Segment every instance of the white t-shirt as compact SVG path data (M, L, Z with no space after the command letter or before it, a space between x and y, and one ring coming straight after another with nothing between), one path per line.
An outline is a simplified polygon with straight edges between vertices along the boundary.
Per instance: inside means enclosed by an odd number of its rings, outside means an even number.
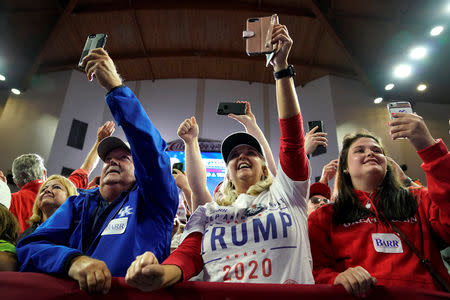
M309 188L309 179L301 182L293 181L278 166L278 174L270 188L255 197L242 193L231 206L220 206L215 202L208 203L198 208L188 221L184 233L183 238L193 232L199 232L203 233L201 252L204 264L203 273L203 281L220 282L279 283L292 283L313 284L312 261L307 226L307 195Z

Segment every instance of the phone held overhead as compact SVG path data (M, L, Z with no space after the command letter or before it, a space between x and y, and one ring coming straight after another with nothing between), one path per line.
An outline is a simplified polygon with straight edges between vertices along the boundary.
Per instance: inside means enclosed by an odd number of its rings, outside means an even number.
M82 60L88 55L91 50L98 48L104 48L107 38L107 34L101 33L97 34L92 34L88 36L84 47L77 67L82 68Z
M220 102L217 109L217 114L220 115L226 115L230 114L241 115L245 115L246 113L246 103L230 102Z
M392 114L395 113L411 113L412 115L413 111L410 102L406 101L401 101L397 102L391 102L387 104L387 107L390 119L392 120L393 119Z
M268 66L275 53L277 49L277 45L272 43L272 38L273 28L275 24L278 24L278 15L274 14L274 15L265 17L251 18L247 19L246 24L246 29L242 35L246 42L246 51L249 56L259 55L264 54L266 55L266 67Z
M323 126L323 121L319 120L315 120L317 121L308 121L308 125L309 131L310 131L317 126L318 126L318 129L314 132L325 132ZM322 145L318 145L314 152L310 155L315 156L326 153L327 151L326 147Z

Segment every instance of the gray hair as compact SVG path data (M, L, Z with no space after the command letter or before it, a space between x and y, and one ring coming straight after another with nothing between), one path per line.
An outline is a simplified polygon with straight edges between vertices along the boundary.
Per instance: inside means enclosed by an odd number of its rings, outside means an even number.
M12 166L12 171L13 177L17 185L22 186L31 181L40 179L45 180L45 172L46 170L44 166L44 160L37 154L24 154L14 159Z

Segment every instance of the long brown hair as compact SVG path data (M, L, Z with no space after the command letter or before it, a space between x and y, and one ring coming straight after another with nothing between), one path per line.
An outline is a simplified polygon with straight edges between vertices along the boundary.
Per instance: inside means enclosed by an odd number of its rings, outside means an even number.
M334 205L334 209L333 220L335 224L340 224L353 222L373 215L373 213L362 205L355 193L350 174L344 171L348 169L348 155L350 146L360 138L370 138L380 145L384 155L386 155L385 149L378 138L369 132L364 132L360 133L352 134L344 136L342 150L340 155L338 171L338 197ZM389 220L405 220L413 216L417 212L418 206L416 199L400 182L394 172L391 163L387 161L387 169L386 174L376 193L376 197L379 198L376 209L384 215Z

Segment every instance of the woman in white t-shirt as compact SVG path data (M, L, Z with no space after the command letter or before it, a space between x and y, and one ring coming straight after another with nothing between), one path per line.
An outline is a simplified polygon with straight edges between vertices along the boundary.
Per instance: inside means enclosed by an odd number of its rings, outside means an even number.
M292 45L292 41L285 26L275 24L271 43L278 44L278 50L272 61L276 83L277 105L281 130L279 164L275 178L270 175L260 144L252 135L242 132L235 133L227 137L222 144L222 154L227 166L227 184L224 190L222 199L202 205L194 212L186 226L183 240L179 247L160 265L152 253L147 252L137 258L128 269L126 280L128 284L145 291L149 291L172 285L183 280L187 280L203 270L203 280L218 282L280 283L314 283L312 272L312 263L307 230L306 198L309 185L309 169L304 147L304 138L301 115L294 84L292 78L295 74L293 67L288 65L287 58ZM177 134L185 141L186 160L189 182L194 196L203 199L211 197L206 188L206 174L200 159L200 152L198 148L198 127L194 116L181 124Z

